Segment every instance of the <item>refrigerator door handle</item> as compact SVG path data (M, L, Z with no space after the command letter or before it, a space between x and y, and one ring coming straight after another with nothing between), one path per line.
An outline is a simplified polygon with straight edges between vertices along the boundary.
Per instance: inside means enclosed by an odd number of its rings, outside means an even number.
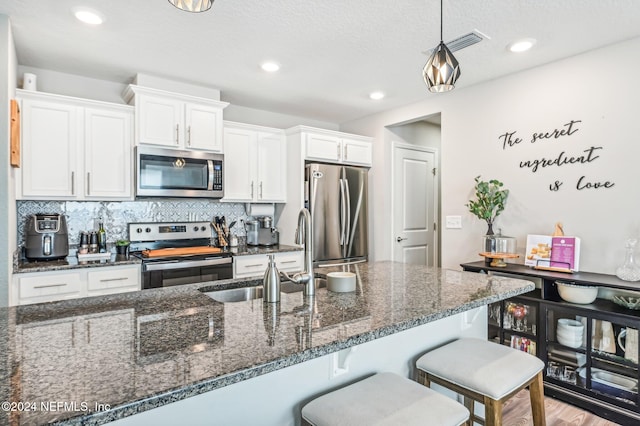
M357 203L353 221L353 234L348 236L348 249L347 253L350 254L351 252L353 241L357 227L358 221L360 215L360 211L362 207L362 204L364 192L364 181L361 179Z
M345 194L346 206L346 231L345 246L349 245L348 248L345 252L345 256L347 256L351 250L351 239L352 241L351 232L351 199L349 189L349 183L347 179L344 179ZM355 223L354 225L354 231L355 229Z
M346 242L345 239L345 231L346 223L347 219L345 218L346 208L346 201L345 197L344 180L339 178L340 190L340 228L341 226L340 235L340 246L344 246Z

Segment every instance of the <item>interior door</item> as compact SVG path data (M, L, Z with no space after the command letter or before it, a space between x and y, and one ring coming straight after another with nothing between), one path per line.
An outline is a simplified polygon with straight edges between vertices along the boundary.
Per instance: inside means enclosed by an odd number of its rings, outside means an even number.
M435 185L435 173L436 162L435 153L416 148L411 148L396 146L393 152L393 231L394 244L393 259L400 262L433 266L437 265L437 250L435 226L436 222L435 215L437 200L437 193Z

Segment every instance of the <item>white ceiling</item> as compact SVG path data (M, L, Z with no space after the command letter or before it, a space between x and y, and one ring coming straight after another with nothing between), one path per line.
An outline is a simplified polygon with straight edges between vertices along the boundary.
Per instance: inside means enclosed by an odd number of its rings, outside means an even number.
M166 0L0 0L0 12L10 17L20 65L46 69L128 84L139 72L220 89L222 100L238 105L339 123L444 94L429 94L422 79L421 71L427 58L423 53L439 43L439 0L216 0L208 12L195 14L177 10ZM444 5L444 42L477 29L491 38L455 53L463 71L457 89L611 44L640 36L640 0L445 0ZM72 8L81 4L99 11L107 18L102 26L91 27L76 20L71 13ZM506 51L506 45L520 37L534 37L538 42L531 52L517 55ZM266 74L258 65L265 60L274 60L282 65L277 74ZM384 91L388 96L382 101L369 100L368 93L375 90ZM614 72L608 64L603 64L603 74Z

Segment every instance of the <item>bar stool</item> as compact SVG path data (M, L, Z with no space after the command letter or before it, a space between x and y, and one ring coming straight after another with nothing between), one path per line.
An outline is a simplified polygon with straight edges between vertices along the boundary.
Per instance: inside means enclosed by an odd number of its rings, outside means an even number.
M393 373L380 373L319 397L306 404L302 409L302 419L314 426L344 425L355 426L383 425L394 426L400 425L459 426L469 419L469 411L461 404L450 398L440 394L413 381Z
M416 361L416 366L418 370L417 381L428 387L432 383L436 383L464 396L464 401L471 414L468 425L472 425L476 422L490 426L498 426L502 424L502 413L503 403L524 388L529 387L534 426L546 426L542 372L544 363L536 357L521 351L484 340L463 338L426 353ZM485 405L485 421L474 415L474 400Z

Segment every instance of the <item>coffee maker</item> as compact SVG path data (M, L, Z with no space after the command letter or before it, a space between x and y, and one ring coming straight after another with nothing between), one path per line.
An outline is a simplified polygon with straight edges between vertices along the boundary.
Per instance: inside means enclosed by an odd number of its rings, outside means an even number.
M279 231L274 227L272 227L273 219L269 216L258 217L259 226L258 231L258 245L263 246L271 246L279 244Z
M68 256L68 234L65 216L58 214L35 214L28 218L26 229L25 254L26 258L32 260L47 260L60 259Z

